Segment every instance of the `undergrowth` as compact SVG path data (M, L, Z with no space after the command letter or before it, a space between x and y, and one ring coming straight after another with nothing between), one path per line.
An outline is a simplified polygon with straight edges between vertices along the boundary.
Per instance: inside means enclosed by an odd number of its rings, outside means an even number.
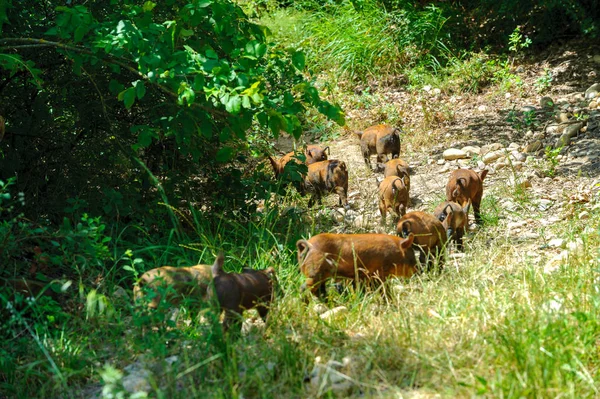
M267 203L264 209L248 219L210 221L199 211L177 212L188 232L182 240L134 246L106 244L118 256L112 278L94 286L92 281L71 279L73 287L59 285L56 298L41 294L31 298L2 289L3 341L0 369L0 391L11 397L88 397L91 391L106 397L129 397L132 382L128 374L143 368L149 394L139 392L131 397L213 398L234 397L389 397L413 393L426 396L437 393L445 397L466 397L475 394L493 397L547 397L559 394L569 397L589 397L597 395L599 370L597 340L600 333L600 294L597 288L600 238L597 229L588 229L600 222L598 211L586 222L568 219L552 227L553 233L584 242L580 250L561 261L553 273L544 272L544 264L515 248L498 221L504 216L493 193L486 194L482 206L484 226L467 236L467 256L460 262L450 257L441 274L421 274L409 280L391 280L377 290L347 286L340 292L330 287L326 307L344 306L347 310L327 319L319 318L317 301L302 294L294 243L298 238L333 229L335 221L305 210L294 196ZM135 275L161 264L212 263L218 249L226 253L226 270L238 270L243 266L261 269L273 266L277 272L276 294L266 326L250 311L243 335L239 339L222 335L216 313L207 305L196 315L183 306L175 320L165 308L153 313L132 305L131 288ZM307 383L318 355L323 361L348 359L342 373L351 383L342 390L333 390L332 385Z

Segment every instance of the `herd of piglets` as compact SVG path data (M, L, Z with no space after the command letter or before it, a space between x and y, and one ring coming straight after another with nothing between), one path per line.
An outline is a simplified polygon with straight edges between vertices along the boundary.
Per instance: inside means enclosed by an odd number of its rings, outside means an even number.
M303 288L322 298L326 295L326 281L333 279L347 279L355 281L383 281L390 276L409 277L416 273L431 270L434 266L443 267L444 252L452 240L460 252L464 250L463 238L468 227L468 213L472 206L476 223L481 223L480 207L483 193L483 182L487 174L487 169L479 173L466 169L458 169L451 172L446 188L446 201L438 205L432 214L420 211L407 212L410 201L410 166L400 158L400 130L382 123L355 133L360 139L360 147L366 166L371 169L371 155L377 156L376 172L383 172L383 180L378 183L379 202L382 224L384 224L389 210L393 216L397 235L368 233L364 234L344 234L322 233L297 242L299 268L306 278ZM144 298L148 307L156 308L162 299L171 305L178 305L183 298L193 298L199 303L216 299L225 314L223 324L224 331L240 320L243 310L255 308L265 321L273 294L274 269L256 270L246 268L240 273L225 273L222 268L224 260L223 254L219 254L213 265L199 265L188 267L163 266L144 273L134 287L134 297L138 300ZM280 178L288 162L299 162L303 158L308 170L296 187L301 195L311 194L309 208L329 193L338 194L340 204L348 209L348 170L345 161L328 159L329 147L310 145L303 150L304 157L298 157L296 152L290 152L277 159L268 156L276 178ZM160 292L167 292L168 298L161 298Z

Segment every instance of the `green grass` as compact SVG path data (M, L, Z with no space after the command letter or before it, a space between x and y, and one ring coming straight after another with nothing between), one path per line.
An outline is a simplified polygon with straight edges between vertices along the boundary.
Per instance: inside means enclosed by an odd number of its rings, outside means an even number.
M202 311L203 319L184 312L176 326L158 315L133 307L130 298L113 296L117 280L103 286L98 293L104 297L104 309L86 310L91 287L81 287L81 295L75 295L66 311L41 298L31 308L5 324L0 389L11 397L79 397L81 390L103 386L115 395L123 391L123 368L143 358L151 376L151 396L179 398L280 397L392 397L414 393L427 397L436 393L446 397L469 397L477 394L489 397L596 397L599 373L598 340L600 336L600 295L597 288L599 232L582 231L586 225L598 225L600 215L596 211L588 222L566 220L552 230L569 238L582 237L586 245L582 254L572 257L552 274L544 274L544 264L533 263L502 231L496 197L485 195L482 208L486 224L467 240L468 255L460 264L451 259L442 273L419 275L407 281L390 281L377 291L348 287L340 294L331 289L327 307L345 306L348 311L325 321L316 314L313 299L307 304L299 289L302 282L293 248L296 238L316 232L293 212L281 219L282 204L247 222L224 220L215 227L194 217L195 237L186 246L203 249L201 262L211 263L216 249L224 248L229 270L246 265L260 269L273 265L277 271L277 293L267 326L259 323L239 339L223 337L210 306ZM353 383L346 391L328 394L328 384L318 387L302 381L312 371L317 355L324 361L350 358L350 363L343 371ZM174 258L191 256L183 247L167 248ZM164 362L171 355L179 358L171 367ZM129 292L131 278L120 283ZM151 329L160 320L158 331Z

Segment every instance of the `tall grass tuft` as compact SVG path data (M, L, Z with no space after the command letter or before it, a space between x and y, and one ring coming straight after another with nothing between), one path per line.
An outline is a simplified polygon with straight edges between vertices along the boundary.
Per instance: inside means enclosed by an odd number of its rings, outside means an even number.
M282 44L299 46L307 53L309 64L315 73L328 73L339 78L348 78L354 81L366 81L371 78L379 78L401 74L407 68L416 65L421 65L434 70L445 64L451 53L443 29L446 19L438 8L432 6L422 11L417 11L411 8L387 11L374 1L370 0L361 3L360 7L349 1L343 1L339 4L309 12L288 9L276 11L271 17L265 16L260 22L268 26L275 36L276 40Z

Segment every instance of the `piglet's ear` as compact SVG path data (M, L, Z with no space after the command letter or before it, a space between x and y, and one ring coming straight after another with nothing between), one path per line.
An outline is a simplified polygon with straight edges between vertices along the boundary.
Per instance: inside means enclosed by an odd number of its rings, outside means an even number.
M414 234L412 233L410 233L407 238L404 239L400 244L402 248L406 250L412 246L414 239Z

